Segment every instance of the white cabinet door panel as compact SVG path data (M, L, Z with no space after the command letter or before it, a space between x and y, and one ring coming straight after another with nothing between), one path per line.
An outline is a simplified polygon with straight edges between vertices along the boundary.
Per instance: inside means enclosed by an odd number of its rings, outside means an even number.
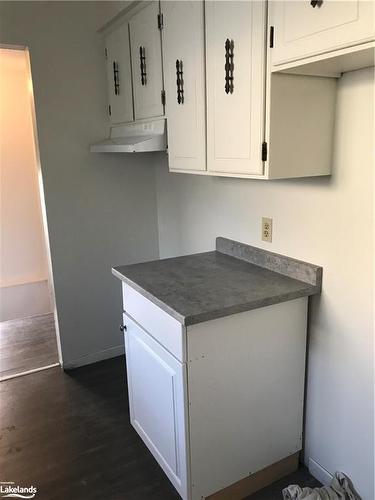
M132 60L135 116L136 120L141 119L162 116L164 112L163 105L161 99L161 92L163 88L162 75L162 66L161 43L160 33L158 26L159 2L153 1L131 18L129 23L130 29L131 50ZM142 52L143 61L141 61L141 50Z
M264 135L265 52L265 2L225 1L206 1L206 8L207 110L207 151L208 167L209 171L255 175L263 175L263 164L260 153ZM226 80L226 39L232 44L233 62L233 89L227 93L225 88Z
M162 1L161 6L164 21L163 36L163 61L166 96L166 111L168 131L168 145L169 169L194 170L206 170L205 77L204 18L204 1ZM180 66L180 78L179 93L177 86L177 61Z
M187 449L185 416L186 412L185 403L186 399L186 365L179 362L151 337L140 328L128 317L124 314L124 322L127 328L125 339L128 381L130 412L131 422L134 427L182 497L187 499Z
M108 95L108 100L111 112L110 116L110 120L113 124L129 122L134 120L133 111L132 82L131 70L130 51L128 23L125 23L114 31L108 34L105 39L107 73Z
M275 34L274 47L272 51L272 63L275 65L343 48L365 42L375 38L375 15L374 2L365 0L324 0L317 3L314 8L309 1L299 0L297 1L272 1L270 7L270 23L274 26Z

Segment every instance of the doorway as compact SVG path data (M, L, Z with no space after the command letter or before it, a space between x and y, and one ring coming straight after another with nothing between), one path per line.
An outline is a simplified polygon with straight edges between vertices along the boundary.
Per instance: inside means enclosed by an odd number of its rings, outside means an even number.
M0 169L1 186L0 197L0 381L55 366L60 364L61 357L49 246L42 177L40 166L33 91L28 48L0 46Z

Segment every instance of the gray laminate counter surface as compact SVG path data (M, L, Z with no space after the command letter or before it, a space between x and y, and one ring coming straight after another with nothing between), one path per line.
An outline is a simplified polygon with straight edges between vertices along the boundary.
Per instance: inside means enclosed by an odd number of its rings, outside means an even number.
M320 285L304 282L218 251L208 252L112 268L113 274L128 284L184 325L190 325L298 298L315 294L320 292Z

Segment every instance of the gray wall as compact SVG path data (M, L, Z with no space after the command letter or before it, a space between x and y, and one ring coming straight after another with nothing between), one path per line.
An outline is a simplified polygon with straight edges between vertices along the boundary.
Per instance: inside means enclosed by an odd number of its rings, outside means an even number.
M214 249L214 238L219 235L235 239L323 266L323 291L320 300L314 300L311 314L306 439L306 462L311 458L331 473L341 470L350 475L365 500L373 500L374 446L373 421L373 387L374 249L373 245L374 225L373 197L374 193L373 106L373 69L346 74L339 82L337 120L333 176L326 178L268 182L236 179L225 179L168 173L166 164L161 158L157 175L160 251L162 257ZM274 223L274 238L272 244L261 242L261 216L272 216Z
M101 41L95 30L113 13L113 5L99 2L0 2L1 43L28 45L30 50L42 171L44 184L55 288L64 366L81 364L121 352L123 342L118 330L121 319L121 298L119 281L112 277L110 270L112 265L158 258L158 245L155 182L152 155L102 155L89 153L89 143L102 139L108 132L107 120L105 71Z

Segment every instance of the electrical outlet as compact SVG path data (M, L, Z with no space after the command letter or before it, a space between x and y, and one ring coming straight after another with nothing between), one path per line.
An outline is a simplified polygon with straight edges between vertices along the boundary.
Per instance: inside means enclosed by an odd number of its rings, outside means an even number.
M262 217L262 240L268 242L272 242L272 218L266 217Z

